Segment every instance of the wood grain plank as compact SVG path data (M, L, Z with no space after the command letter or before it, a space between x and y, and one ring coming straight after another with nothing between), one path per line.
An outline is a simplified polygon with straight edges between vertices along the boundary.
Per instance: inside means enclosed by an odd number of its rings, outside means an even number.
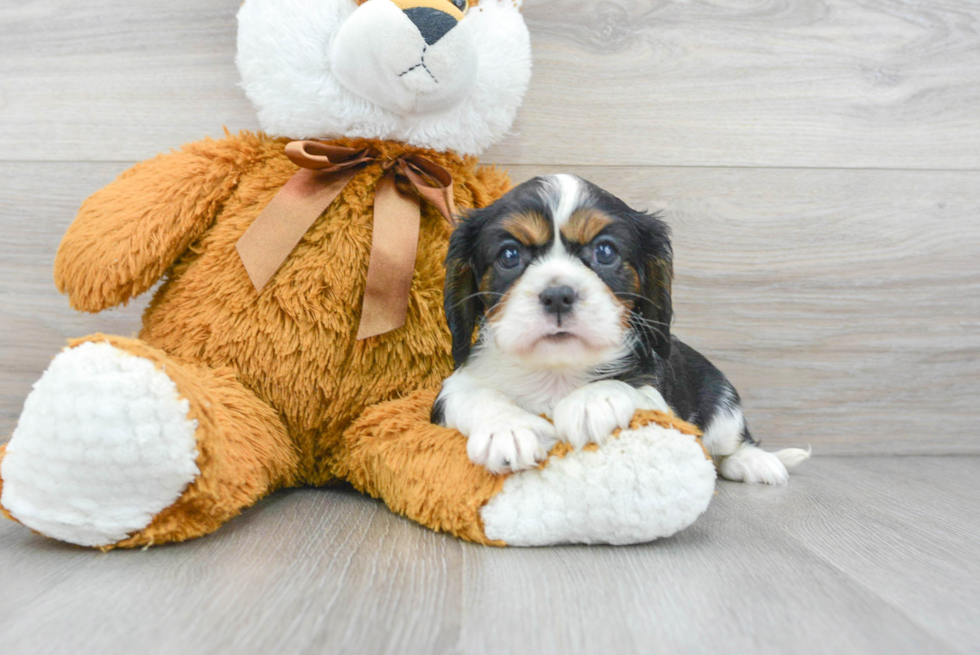
M953 458L879 458L817 459L792 481L796 489L766 495L763 489L720 484L721 496L740 500L741 518L760 528L776 526L826 562L904 613L913 624L958 647L961 652L975 652L980 646L980 563L977 558L980 529L980 506L973 489L980 463L975 457L956 462ZM950 490L955 490L958 502L950 502ZM972 499L963 498L964 491L974 494ZM925 480L921 473L932 473Z
M980 163L980 30L980 14L971 0L930 2L839 0L732 3L706 0L686 2L546 0L530 4L526 12L535 43L535 79L516 128L520 138L503 142L490 159L507 163L915 168L977 168Z
M207 538L173 546L104 554L51 542L9 521L0 522L0 639L5 655L64 653L111 655L124 652L204 654L217 652L460 653L672 653L677 652L756 653L964 653L978 650L980 545L975 539L980 523L974 491L978 457L816 457L795 472L789 486L776 488L722 482L708 512L692 527L669 539L641 546L498 549L463 544L393 516L379 503L344 489L298 490L277 493Z
M820 453L980 453L976 400L980 392L980 270L980 173L950 172L586 168L567 168L613 191L637 207L659 209L674 231L676 270L674 332L717 362L743 394L752 430L770 446L813 444ZM130 334L138 330L143 299L124 309L93 316L74 313L50 282L51 263L61 236L82 199L125 167L121 164L42 164L0 164L0 270L0 439L10 434L30 386L67 338L96 331ZM517 181L557 168L515 166L510 172Z
M0 233L4 234L0 242L0 441L6 441L12 431L24 401L32 385L69 338L99 332L131 336L140 329L140 316L148 298L138 299L126 307L92 315L75 312L55 289L52 274L54 257L64 232L73 219L82 200L115 177L127 164L61 164L53 168L44 165L0 164Z
M104 554L57 545L6 521L0 526L0 582L20 602L0 618L0 637L5 655L54 653L109 654L128 652L201 654L223 652L243 653L355 652L428 654L452 652L460 627L461 550L458 541L419 528L393 515L377 502L354 493L338 489L283 492L253 508L211 537L171 547ZM60 572L61 580L51 583L53 572ZM23 592L33 582L33 595Z
M515 182L558 169L580 174L618 195L635 207L660 211L673 230L676 278L673 294L675 316L674 333L715 361L741 392L754 433L772 447L812 443L820 453L980 453L977 401L980 391L980 219L980 175L970 172L942 173L828 170L649 168L563 167L511 167Z
M623 548L567 548L495 552L465 546L464 642L476 653L521 652L548 653L586 652L665 653L687 652L752 653L823 653L958 652L978 643L972 634L943 630L950 625L966 626L976 611L954 601L932 602L943 592L940 584L924 599L916 586L932 572L967 566L957 600L972 600L980 590L980 578L971 577L978 544L953 552L946 547L953 537L926 524L912 529L901 541L921 547L932 540L940 553L913 563L874 554L882 539L873 532L880 523L890 536L907 525L884 515L853 538L846 535L851 521L835 516L862 512L863 502L878 503L892 491L877 480L853 483L853 492L844 499L830 492L833 476L826 475L840 460L814 459L782 489L724 482L706 515L685 532L654 544ZM796 536L795 523L811 518L811 538L837 554L852 548L875 562L872 576L840 565ZM918 509L921 489L914 489L899 501ZM848 464L860 470L866 458L847 458ZM888 573L899 580L888 583Z
M980 514L980 497L968 482L976 478L980 468L980 461L975 457L945 456L947 457L916 457L910 460L904 457L877 457L872 460L861 459L893 492L896 499L901 499L909 487L925 486L936 491L945 507L944 512L956 512L961 511L967 514L962 525L969 526ZM839 470L849 470L848 462L841 462Z
M234 61L236 33L235 16L240 0L173 0L163 3L135 3L122 0L29 0L3 4L0 17L0 160L122 161L141 160L209 135L219 137L225 124L236 130L257 128L256 115L239 87Z
M973 0L910 2L899 0L794 0L750 3L559 0L528 0L524 11L534 39L535 74L514 135L487 153L486 160L509 164L689 165L977 169L980 163L980 17ZM256 127L255 113L239 89L234 65L236 0L175 0L165 3L134 3L123 0L20 0L0 7L0 160L138 160L206 135L220 136L223 124L234 130Z

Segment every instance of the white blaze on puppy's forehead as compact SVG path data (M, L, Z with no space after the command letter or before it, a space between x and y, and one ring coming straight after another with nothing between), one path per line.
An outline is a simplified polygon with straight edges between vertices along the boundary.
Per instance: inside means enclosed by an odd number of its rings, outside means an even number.
M562 226L566 224L575 210L579 208L584 196L585 186L579 177L567 174L556 174L547 178L551 189L548 199L551 205L553 219L557 233Z
M566 251L560 237L561 229L569 220L571 216L580 205L584 194L584 186L581 179L575 176L567 174L555 174L545 178L544 194L551 211L554 228L554 240L551 253L561 257Z

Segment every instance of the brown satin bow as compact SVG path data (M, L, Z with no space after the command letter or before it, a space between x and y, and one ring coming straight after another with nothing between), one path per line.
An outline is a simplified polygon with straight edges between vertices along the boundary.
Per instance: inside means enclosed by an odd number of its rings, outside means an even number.
M360 150L313 141L295 141L287 144L285 151L290 160L302 168L287 183L237 242L236 248L255 289L261 291L310 228L362 167L381 161L386 174L376 183L371 250L357 340L389 332L404 325L418 244L421 213L419 197L406 197L397 189L396 180L399 175L407 179L419 194L452 223L455 212L452 175L445 168L418 154L407 154L393 159L380 160L378 151L370 148Z

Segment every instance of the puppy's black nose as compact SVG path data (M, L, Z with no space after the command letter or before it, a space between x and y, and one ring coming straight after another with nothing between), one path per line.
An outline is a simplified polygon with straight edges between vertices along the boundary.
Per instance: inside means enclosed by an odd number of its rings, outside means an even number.
M547 313L556 314L560 319L562 314L566 314L571 311L577 299L577 294L572 288L566 285L549 287L539 295L540 301Z
M437 42L458 24L457 19L448 13L429 7L412 7L403 11L415 25L423 37L427 45L431 46Z

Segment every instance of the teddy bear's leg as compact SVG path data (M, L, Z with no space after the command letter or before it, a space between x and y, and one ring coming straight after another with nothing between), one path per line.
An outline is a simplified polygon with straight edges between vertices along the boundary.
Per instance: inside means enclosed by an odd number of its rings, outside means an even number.
M22 415L0 462L0 504L5 515L47 536L83 546L130 547L184 540L207 534L274 489L295 482L297 457L278 414L237 381L231 370L212 370L177 360L139 340L97 335L76 341L55 358L27 398Z
M369 408L344 434L343 473L358 489L382 499L394 511L435 530L448 532L467 540L490 545L538 546L565 543L640 543L667 536L690 525L707 508L714 491L716 474L712 461L697 439L698 429L663 411L639 410L628 427L600 447L593 444L577 450L566 443L557 444L540 467L505 476L496 476L468 460L465 438L456 431L431 424L428 415L438 390L432 389Z
M501 546L506 544L488 538L485 534L480 509L502 489L506 477L492 475L485 468L471 463L467 454L465 439L455 431L429 423L429 415L437 390L421 390L399 400L370 407L344 434L338 473L361 491L383 500L391 510L437 531L447 532L472 542Z
M11 514L0 505L0 515L1 515L11 520L16 520ZM0 466L2 466L3 459L6 453L6 444L0 446ZM1 476L0 478L0 497L2 497L3 489L3 481Z

